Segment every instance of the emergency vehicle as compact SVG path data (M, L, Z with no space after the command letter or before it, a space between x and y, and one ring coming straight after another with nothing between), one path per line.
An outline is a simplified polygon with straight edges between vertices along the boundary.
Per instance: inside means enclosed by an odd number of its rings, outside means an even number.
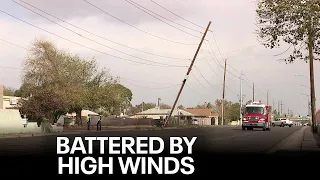
M272 107L264 104L261 101L257 102L251 102L249 101L245 106L243 114L244 114L242 122L242 130L253 130L253 128L262 128L263 131L269 131L271 130L272 122Z

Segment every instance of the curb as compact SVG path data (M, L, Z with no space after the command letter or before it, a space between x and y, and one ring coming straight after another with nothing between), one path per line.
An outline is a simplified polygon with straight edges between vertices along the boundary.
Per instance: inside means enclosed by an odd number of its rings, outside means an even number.
M302 127L302 128L292 134L288 136L284 139L268 150L267 151L266 153L269 154L275 153L280 150L296 150L300 152L305 130L309 127Z
M31 137L48 136L53 136L57 135L59 136L66 135L79 134L79 135L83 134L92 133L96 133L112 131L150 131L165 130L180 129L184 129L186 128L182 128L170 127L171 128L157 129L121 129L110 129L99 131L92 130L92 131L81 130L75 131L67 131L54 133L50 133L44 134L45 133L33 134L9 135L4 135L2 138L0 134L0 139L18 138Z

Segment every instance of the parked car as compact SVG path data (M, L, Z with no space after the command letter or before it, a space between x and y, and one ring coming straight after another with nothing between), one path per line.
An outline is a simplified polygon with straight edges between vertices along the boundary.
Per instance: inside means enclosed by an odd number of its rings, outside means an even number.
M197 119L193 119L192 121L192 125L199 125L199 121Z

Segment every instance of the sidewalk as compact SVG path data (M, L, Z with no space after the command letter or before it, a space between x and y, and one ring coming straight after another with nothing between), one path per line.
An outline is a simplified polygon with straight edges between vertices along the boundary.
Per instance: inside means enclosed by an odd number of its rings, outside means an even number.
M319 134L313 134L310 126L305 130L303 140L301 144L301 151L319 151L320 153L320 141Z
M280 144L282 144L278 151L293 151L298 152L296 151L305 152L319 152L320 154L320 148L319 143L320 145L320 139L318 134L313 134L311 130L311 127L302 127L302 128L284 140L285 141Z

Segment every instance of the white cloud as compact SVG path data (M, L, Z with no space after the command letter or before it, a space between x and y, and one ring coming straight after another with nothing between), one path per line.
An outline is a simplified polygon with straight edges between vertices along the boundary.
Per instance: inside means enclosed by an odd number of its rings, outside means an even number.
M301 62L289 65L278 62L273 55L284 51L287 47L275 50L268 50L258 43L254 34L255 12L255 6L250 0L244 1L194 1L177 1L186 8L182 7L172 1L155 1L178 14L202 26L206 26L208 20L212 20L212 27L221 52L224 58L221 58L212 34L208 33L206 38L211 41L211 45L218 61L223 65L223 59L227 57L228 70L237 76L239 75L235 70L243 72L250 81L243 84L243 90L246 95L246 100L252 99L252 90L247 84L251 86L253 81L258 89L256 93L256 99L266 100L266 92L270 90L269 102L280 100L296 113L306 113L305 104L297 94L302 93L309 93L307 89L300 86L309 84L306 78L294 76L293 74L303 74L308 76L308 64ZM140 65L119 59L85 48L49 34L1 13L0 22L3 28L0 29L0 38L28 48L31 42L36 38L44 37L55 42L58 47L87 58L95 57L100 66L110 69L112 74L124 78L122 82L130 88L134 94L133 103L156 101L159 96L165 103L172 104L178 92L180 86L164 89L152 89L172 86L172 84L181 84L188 68L168 68ZM36 6L77 26L116 42L144 51L160 55L192 59L197 46L188 46L171 43L150 36L107 16L95 9L88 6L85 2L65 1L60 0L43 2L38 0L28 0L27 2ZM0 5L0 7L4 7L5 11L14 15L55 34L99 51L123 58L138 61L143 61L132 56L157 62L188 66L191 62L173 60L150 55L126 48L79 30L69 25L58 22L64 26L78 32L87 37L104 45L124 52L133 56L125 55L98 44L73 33L34 14L29 11L24 10L14 3ZM186 106L192 106L200 103L212 101L222 96L221 89L223 69L217 65L206 50L207 46L203 45L195 64L200 71L201 75L194 66L192 72L207 89L203 88L191 74L179 101ZM198 44L200 40L175 29L145 14L124 1L104 5L94 0L89 0L104 9L133 24L138 28L167 39L195 44ZM27 54L25 50L0 41L0 66L9 67L20 67ZM20 87L20 70L5 68L0 68L0 83L14 87ZM226 98L233 101L238 101L239 87L239 79L227 73L227 87ZM181 20L157 6L146 0L144 1L136 1L158 13L188 27L197 28L191 24ZM316 77L316 88L319 75L316 61L315 65ZM125 79L159 82L159 84L136 81L129 81ZM218 86L212 87L203 79L201 74L211 83ZM194 34L201 36L193 31L187 31ZM320 92L316 91L319 96Z

